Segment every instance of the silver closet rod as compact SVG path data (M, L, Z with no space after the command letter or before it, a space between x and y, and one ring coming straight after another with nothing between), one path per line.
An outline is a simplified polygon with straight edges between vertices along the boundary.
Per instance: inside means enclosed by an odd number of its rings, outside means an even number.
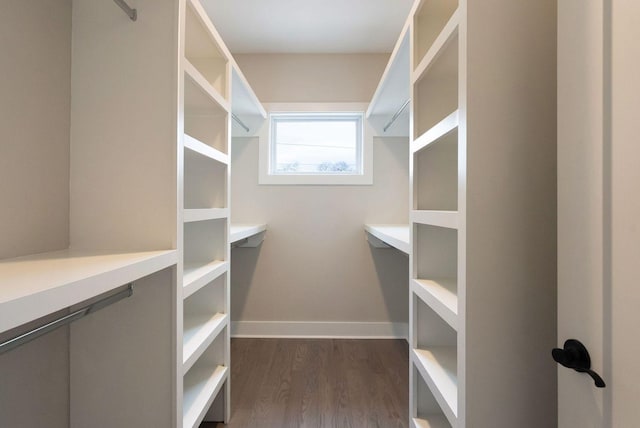
M393 116L389 122L387 123L383 129L385 133L392 124L393 126L393 124L404 110L410 102L410 99L409 99L405 101L405 102L398 110Z
M137 10L133 8L132 8L123 0L114 0L114 1L129 17L132 21L136 21L137 19Z
M242 127L247 132L251 131L249 130L251 129L240 120L236 115L232 113L232 119Z
M133 292L133 284L129 283L127 288L117 293L93 303L62 317L1 343L0 344L0 354L4 353L46 334L58 328L99 310L125 298L132 296Z

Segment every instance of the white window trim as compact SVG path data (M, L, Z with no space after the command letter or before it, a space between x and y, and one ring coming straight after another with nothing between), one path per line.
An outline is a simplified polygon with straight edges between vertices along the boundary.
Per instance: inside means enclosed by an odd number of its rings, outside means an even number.
M368 103L265 103L264 106L269 116L258 133L259 141L259 184L272 185L373 185L373 139L374 131L367 119L363 117L362 164L362 174L356 175L347 175L343 174L329 175L294 174L290 175L280 174L271 175L269 165L271 161L270 145L271 127L270 113L288 113L321 112L342 113L365 112L368 107Z

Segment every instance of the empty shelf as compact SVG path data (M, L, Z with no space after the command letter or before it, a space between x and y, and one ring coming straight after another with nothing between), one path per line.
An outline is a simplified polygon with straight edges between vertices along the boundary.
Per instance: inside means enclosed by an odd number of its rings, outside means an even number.
M365 226L365 230L376 238L393 247L407 254L410 252L410 234L408 225L373 225L367 224Z
M235 243L244 239L247 239L262 232L266 231L266 224L231 224L230 229L230 243Z
M185 209L184 211L183 220L185 223L192 222L210 220L228 218L228 209L224 208L210 208L208 209Z
M226 380L228 375L228 368L223 366L212 367L208 366L199 367L196 365L185 375L183 385L184 389L183 400L183 428L194 428L201 422L210 406Z
M226 314L216 313L211 316L203 315L199 315L191 316L185 315L183 330L183 373L187 372L228 323L227 322L228 317Z
M438 141L450 133L458 128L459 124L458 110L457 109L414 140L411 144L411 152L415 153Z
M451 425L444 416L435 415L422 418L413 418L412 422L415 428L451 428Z
M456 229L458 228L458 212L456 211L423 210L413 210L410 216L412 222L421 224Z
M456 293L457 285L455 279L424 280L425 279L413 279L411 282L411 290L426 304L451 326L455 330L457 330L458 320L458 298Z
M227 271L228 267L228 263L225 261L216 260L205 264L188 264L184 266L183 277L183 298L185 299L202 287Z
M29 256L4 260L0 261L0 332L5 331L54 312L71 306L168 267L177 263L177 252L173 250L120 253L80 250L62 250Z
M187 134L184 134L184 146L185 148L226 165L228 165L228 156L220 151Z
M229 112L230 108L229 104L224 98L189 61L185 57L184 61L185 83L185 109L192 112L197 111L208 111Z
M420 373L451 425L455 426L457 417L457 353L455 347L434 347L427 349L412 349L412 356L413 363Z

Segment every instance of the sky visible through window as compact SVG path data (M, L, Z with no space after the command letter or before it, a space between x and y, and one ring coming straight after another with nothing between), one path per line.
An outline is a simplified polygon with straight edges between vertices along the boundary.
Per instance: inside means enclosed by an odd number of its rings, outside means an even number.
M358 117L333 118L302 118L294 119L278 118L274 121L275 131L275 173L292 174L300 173L331 174L353 174L359 172L358 145L360 133L358 129L361 124Z

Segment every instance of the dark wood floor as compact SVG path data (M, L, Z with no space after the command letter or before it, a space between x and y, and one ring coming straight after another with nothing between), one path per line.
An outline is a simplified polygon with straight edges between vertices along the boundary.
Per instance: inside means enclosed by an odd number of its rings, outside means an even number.
M231 346L232 363L231 382L232 406L230 423L227 427L236 428L250 428L323 427L350 428L370 427L385 428L408 427L408 348L405 340L261 339L233 339ZM226 427L222 424L203 424L202 427Z

